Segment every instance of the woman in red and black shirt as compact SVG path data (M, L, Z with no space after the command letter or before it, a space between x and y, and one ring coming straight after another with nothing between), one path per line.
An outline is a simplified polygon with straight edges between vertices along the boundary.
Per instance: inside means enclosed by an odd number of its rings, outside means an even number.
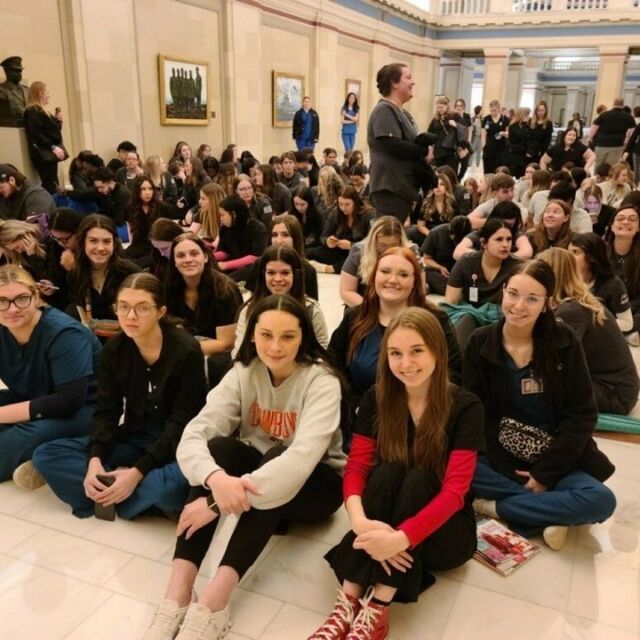
M361 402L351 450L345 471L343 492L352 530L326 556L342 585L334 610L324 624L309 639L344 638L350 628L350 637L383 638L388 634L388 606L391 601L415 602L422 591L435 581L430 571L453 569L471 558L476 548L475 522L469 490L476 465L477 452L484 448L483 422L484 410L477 397L448 382L447 343L438 319L424 309L409 308L396 315L385 333L378 363L377 385L365 393Z

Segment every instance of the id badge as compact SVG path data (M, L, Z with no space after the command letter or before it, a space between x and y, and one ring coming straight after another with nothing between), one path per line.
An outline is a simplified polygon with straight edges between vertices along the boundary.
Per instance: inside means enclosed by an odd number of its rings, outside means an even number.
M539 394L543 392L543 382L531 377L529 378L523 378L521 382L521 391L522 395L530 395Z
M469 289L469 302L476 303L479 301L479 293L477 285L477 281L478 277L476 273L471 275L472 284Z

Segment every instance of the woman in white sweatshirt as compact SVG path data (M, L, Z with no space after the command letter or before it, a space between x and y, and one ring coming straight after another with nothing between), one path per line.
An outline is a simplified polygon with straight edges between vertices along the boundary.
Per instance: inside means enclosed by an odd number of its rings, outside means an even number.
M324 520L341 506L342 471L345 463L340 429L341 383L318 342L306 310L288 294L270 296L260 301L249 315L246 332L232 369L209 395L203 411L187 425L176 454L180 467L193 488L177 528L178 537L168 589L144 640L223 638L230 628L229 601L235 586L255 561L282 519L310 522ZM193 587L200 565L209 548L220 513L240 516L213 579L191 605Z

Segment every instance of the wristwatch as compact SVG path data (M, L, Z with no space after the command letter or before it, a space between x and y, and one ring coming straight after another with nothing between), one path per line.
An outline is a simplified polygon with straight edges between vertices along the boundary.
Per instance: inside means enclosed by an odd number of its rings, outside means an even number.
M206 504L208 509L209 509L219 516L221 512L219 508L215 501L213 494L212 493L207 496Z

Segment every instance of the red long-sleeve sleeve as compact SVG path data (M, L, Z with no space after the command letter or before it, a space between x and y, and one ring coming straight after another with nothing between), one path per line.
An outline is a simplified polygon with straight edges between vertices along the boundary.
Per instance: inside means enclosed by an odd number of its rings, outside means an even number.
M396 527L405 533L411 543L411 547L415 547L443 525L449 518L462 508L465 497L470 487L476 466L477 451L459 449L452 451L446 467L440 492L423 508L410 518L409 518ZM346 473L345 475L345 496L346 494Z
M227 260L222 260L225 264L226 270L233 270L242 268L251 265L258 260L258 256L252 255L249 254L238 258Z
M350 495L362 495L366 486L368 477L373 466L376 446L376 439L357 434L353 436L352 445L346 465L343 480L343 495L345 502Z

